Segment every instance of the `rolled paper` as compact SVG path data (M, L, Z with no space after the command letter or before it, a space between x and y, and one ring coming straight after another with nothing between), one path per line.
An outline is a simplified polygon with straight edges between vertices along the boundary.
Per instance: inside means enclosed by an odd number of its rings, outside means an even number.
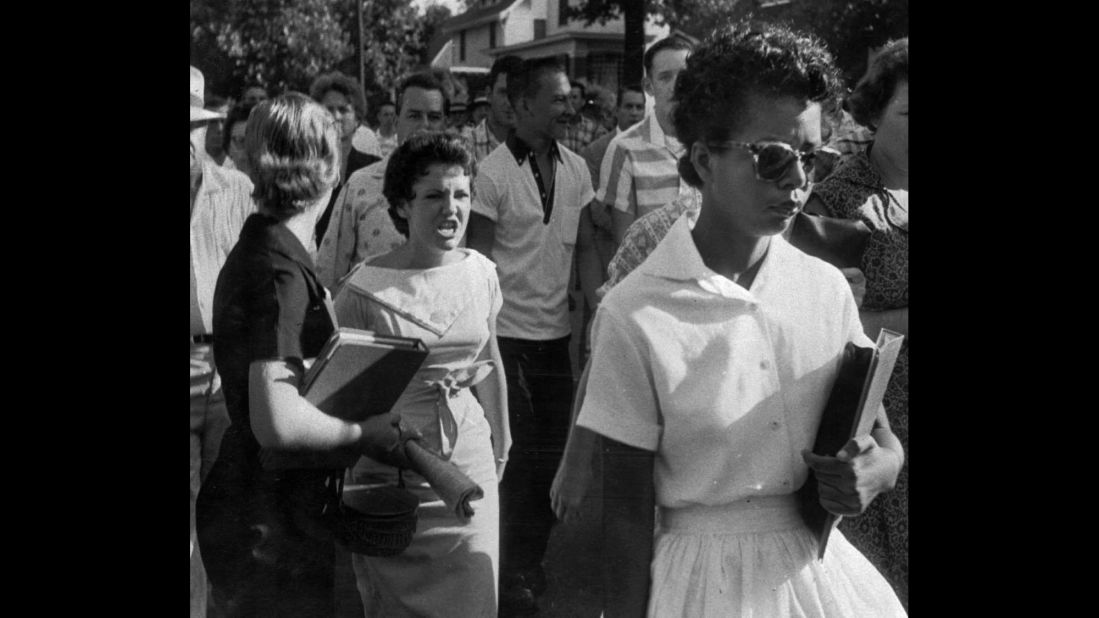
M410 439L405 442L405 453L412 466L412 470L423 476L452 512L462 520L472 518L474 510L470 503L485 496L482 488L461 471L457 466L421 444L418 440Z

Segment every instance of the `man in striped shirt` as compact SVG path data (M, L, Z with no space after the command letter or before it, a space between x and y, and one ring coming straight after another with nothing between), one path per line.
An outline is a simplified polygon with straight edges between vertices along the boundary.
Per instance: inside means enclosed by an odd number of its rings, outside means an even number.
M644 55L645 76L644 85L646 92L654 97L654 112L638 124L623 132L610 143L602 161L596 199L608 206L611 213L615 242L620 244L629 225L640 216L670 203L689 187L679 179L677 164L682 148L675 136L671 117L673 108L672 99L676 75L685 67L691 45L679 37L669 37L654 44Z

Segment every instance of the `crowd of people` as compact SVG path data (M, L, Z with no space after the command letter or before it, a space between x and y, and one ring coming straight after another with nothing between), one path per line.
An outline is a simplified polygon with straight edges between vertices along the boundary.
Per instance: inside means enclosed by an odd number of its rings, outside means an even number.
M416 71L399 80L394 99L369 110L359 83L339 72L317 75L307 94L248 86L236 103L207 94L201 70L191 68L191 616L333 616L339 568L353 572L365 616L515 616L536 614L548 582L543 564L553 526L575 520L596 482L602 487L601 572L604 616L906 616L907 607L907 338L872 430L827 457L809 451L848 342L869 346L883 327L907 336L908 38L886 44L849 94L829 52L816 37L781 26L742 23L720 27L697 45L675 35L648 46L642 83L624 84L608 104L552 59L498 58L486 87L461 114L452 114L453 87L444 71ZM298 392L307 364L340 326L420 339L429 353L394 407L353 423L323 413ZM330 526L345 486L401 486L420 501L415 535L396 556L340 552ZM434 452L481 486L473 517L461 518L406 458L409 439ZM843 517L819 561L817 540L798 512L796 493L807 481L818 485L821 507ZM264 466L261 453L272 450L318 453L320 464L276 471Z

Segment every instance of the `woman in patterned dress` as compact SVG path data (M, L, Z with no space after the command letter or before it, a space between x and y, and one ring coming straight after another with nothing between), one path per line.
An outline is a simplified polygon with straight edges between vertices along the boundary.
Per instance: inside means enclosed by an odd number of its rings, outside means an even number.
M861 268L865 276L866 289L860 310L860 318L867 335L874 340L882 327L906 335L883 402L892 428L908 453L908 38L888 44L874 60L848 100L848 106L856 121L874 129L874 140L866 152L852 155L827 179L814 187L805 211L826 216L857 220L869 227L872 233L863 254ZM907 462L899 475L895 489L877 500L860 516L842 520L840 530L889 578L907 608L908 586L908 503Z
M497 608L499 524L498 485L510 443L506 389L495 333L495 322L502 300L494 264L479 253L459 246L470 212L470 155L460 140L440 133L417 134L398 147L389 160L383 189L394 224L409 241L392 251L366 260L350 272L334 299L339 324L386 334L420 338L431 352L393 409L403 421L421 430L426 443L482 487L485 497L472 503L476 512L470 520L460 520L421 476L403 471L406 486L421 499L417 531L410 547L395 557L352 556L358 585L367 616L496 616ZM363 457L351 472L351 485L395 484L397 469Z

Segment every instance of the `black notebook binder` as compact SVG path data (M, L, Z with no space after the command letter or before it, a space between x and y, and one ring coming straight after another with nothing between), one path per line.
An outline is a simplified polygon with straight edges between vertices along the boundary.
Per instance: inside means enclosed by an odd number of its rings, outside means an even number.
M846 345L840 369L824 409L812 452L824 456L835 456L850 439L871 432L902 343L905 336L883 328L874 347L859 346L850 342ZM829 535L841 517L828 512L820 505L817 481L811 469L808 478L798 493L800 509L807 524L819 540L818 558L823 559Z
M426 358L428 350L419 339L378 335L370 331L340 327L328 340L303 378L299 390L305 398L326 414L357 423L371 416L390 411ZM303 469L324 469L345 467L348 460L353 463L358 454L346 448L327 453L261 449L261 462L266 470Z

